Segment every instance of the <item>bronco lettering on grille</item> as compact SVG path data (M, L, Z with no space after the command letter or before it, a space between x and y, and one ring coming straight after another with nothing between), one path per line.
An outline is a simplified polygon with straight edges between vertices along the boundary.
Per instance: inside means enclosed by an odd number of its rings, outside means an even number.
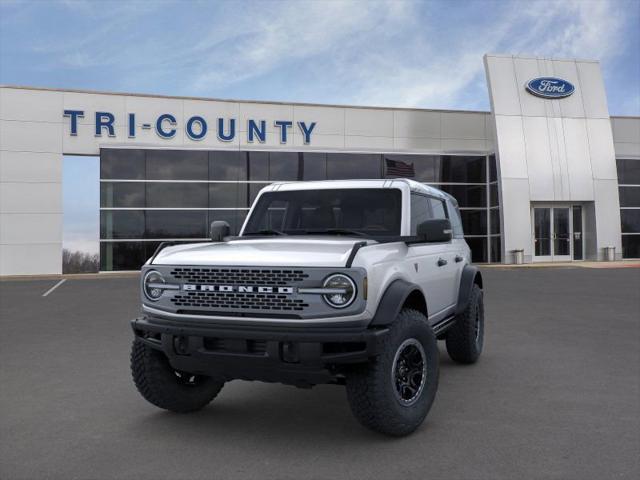
M282 286L283 287L260 286L228 285L207 285L185 284L181 287L185 291L213 292L232 293L234 292L241 293L288 294L286 295L293 294L295 290L294 287Z

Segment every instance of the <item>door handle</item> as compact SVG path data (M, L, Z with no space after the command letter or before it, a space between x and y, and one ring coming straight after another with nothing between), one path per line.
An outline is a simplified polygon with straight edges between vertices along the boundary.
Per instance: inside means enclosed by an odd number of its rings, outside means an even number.
M447 265L448 262L444 259L443 258L439 258L437 262L438 267L441 267Z
M462 261L463 261L464 258L462 256L458 255L456 255L455 258L455 262L458 263Z

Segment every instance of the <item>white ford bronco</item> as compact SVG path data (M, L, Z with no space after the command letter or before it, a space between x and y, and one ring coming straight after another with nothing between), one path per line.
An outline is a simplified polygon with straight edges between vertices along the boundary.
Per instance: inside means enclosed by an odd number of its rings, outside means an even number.
M218 221L211 224L211 242L161 246L142 268L141 281L142 316L131 321L135 337L130 360L134 382L142 396L156 406L175 412L191 412L205 407L221 390L225 382L236 379L278 382L303 387L326 383L345 385L350 406L356 418L366 427L390 435L408 435L422 423L435 398L439 372L438 338L445 341L449 356L458 363L474 363L483 347L484 314L482 276L470 262L470 251L464 239L456 199L441 191L407 179L276 183L261 189L237 237L229 236L229 224Z

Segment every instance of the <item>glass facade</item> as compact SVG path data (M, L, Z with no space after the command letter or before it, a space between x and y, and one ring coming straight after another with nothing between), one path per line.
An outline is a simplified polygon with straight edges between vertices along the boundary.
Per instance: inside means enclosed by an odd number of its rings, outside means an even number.
M622 254L623 258L640 258L640 159L616 159L618 176L620 209L622 240Z
M495 156L299 152L192 151L127 149L102 149L100 157L100 236L101 270L137 270L163 241L207 241L209 224L216 219L230 222L232 234L237 234L253 201L260 189L274 181L292 181L338 179L409 178L437 187L451 194L458 200L466 239L472 250L474 262L499 262L501 247L500 206Z

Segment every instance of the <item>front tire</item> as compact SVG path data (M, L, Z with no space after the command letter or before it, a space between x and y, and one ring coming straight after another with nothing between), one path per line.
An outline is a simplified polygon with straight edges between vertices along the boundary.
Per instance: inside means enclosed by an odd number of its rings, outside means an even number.
M458 317L455 324L447 331L446 338L446 345L447 351L452 360L459 363L466 364L471 364L477 361L483 349L484 333L484 315L483 292L477 284L473 284L468 304L464 311Z
M362 425L375 431L394 436L402 436L410 434L420 426L431 407L437 390L439 371L439 362L436 338L424 315L416 310L403 309L391 326L390 331L385 339L382 352L371 363L354 368L346 377L346 386L349 403L354 415Z
M193 375L186 372L177 371L172 368L166 356L161 352L150 347L139 341L134 340L131 353L131 369L134 382L139 392L147 401L160 408L179 413L185 413L199 410L206 406L218 395L224 384L223 380L201 375Z

